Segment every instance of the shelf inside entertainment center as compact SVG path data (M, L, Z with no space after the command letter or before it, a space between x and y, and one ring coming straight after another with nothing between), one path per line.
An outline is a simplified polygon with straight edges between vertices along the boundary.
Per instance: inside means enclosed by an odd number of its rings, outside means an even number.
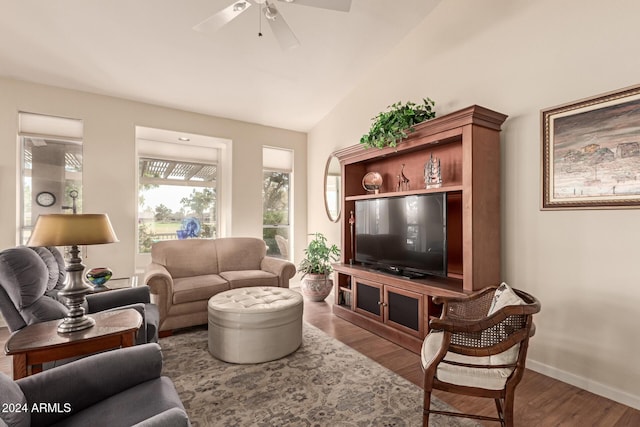
M422 189L411 190L401 191L392 191L387 193L369 194L350 196L345 197L345 201L350 201L372 199L376 199L388 197L393 197L415 195L436 193L449 192L458 192L462 191L462 185L450 185L448 186L443 186L438 188Z
M440 315L440 306L433 303L434 296L461 296L500 282L500 129L507 116L480 106L475 105L417 125L412 133L395 147L381 149L367 148L358 145L339 150L335 154L340 161L342 177L341 262L335 265L335 293L334 314L352 322L416 352L420 351L422 341L428 332L429 319ZM418 278L410 278L377 270L355 262L355 241L350 219L355 213L355 201L428 194L446 193L446 277L429 275ZM424 168L431 156L438 157L441 165L442 185L438 188L424 188ZM362 179L368 172L379 172L384 180L377 194L369 193L362 187ZM409 179L410 189L398 192L398 182L401 171Z

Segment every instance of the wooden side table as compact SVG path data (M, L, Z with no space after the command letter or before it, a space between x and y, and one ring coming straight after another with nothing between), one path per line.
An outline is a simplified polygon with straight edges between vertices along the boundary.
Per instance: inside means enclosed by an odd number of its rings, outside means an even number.
M130 288L138 286L138 277L134 275L130 277L111 279L104 285L100 287L94 288L89 293L98 293L118 289Z
M134 308L96 313L89 316L96 320L95 326L84 330L63 334L57 333L57 326L60 320L56 320L29 325L13 334L5 344L5 354L13 357L13 379L19 379L42 371L42 363L49 362L79 356L122 347L134 346L136 333L142 324L142 317Z

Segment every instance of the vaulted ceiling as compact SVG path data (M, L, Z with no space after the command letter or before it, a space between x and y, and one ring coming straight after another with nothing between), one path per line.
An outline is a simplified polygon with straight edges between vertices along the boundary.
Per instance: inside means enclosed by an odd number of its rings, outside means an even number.
M255 4L235 19L217 31L209 33L193 31L194 26L218 11L232 4L234 0L55 0L0 0L0 76L118 97L201 113L307 132L353 89L360 78L424 19L440 0L352 0L351 9L346 13L276 0L275 4L301 44L294 49L282 50L263 16L260 20L260 5Z

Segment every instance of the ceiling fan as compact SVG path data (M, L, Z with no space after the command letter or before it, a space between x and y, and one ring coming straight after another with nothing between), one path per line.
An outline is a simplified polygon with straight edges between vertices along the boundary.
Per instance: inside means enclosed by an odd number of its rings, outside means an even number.
M218 30L244 12L253 4L259 5L261 14L263 14L270 26L275 37L283 49L292 49L300 44L297 38L276 7L274 0L236 0L230 5L219 11L193 27L194 30L202 32L213 32ZM345 12L349 12L351 5L351 0L277 0L282 2L333 10ZM259 32L259 36L263 35Z

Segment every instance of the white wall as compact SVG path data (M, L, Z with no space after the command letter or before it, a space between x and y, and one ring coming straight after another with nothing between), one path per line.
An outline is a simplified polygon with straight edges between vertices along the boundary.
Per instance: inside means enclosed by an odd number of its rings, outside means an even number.
M85 265L90 266L110 266L114 271L114 277L133 275L136 246L136 215L137 205L135 135L135 125L224 138L232 140L232 160L231 236L262 236L262 145L294 149L294 244L296 260L300 259L307 242L306 229L306 161L307 151L306 134L280 129L160 107L127 100L0 78L0 193L3 201L0 205L0 249L16 246L19 214L18 193L20 175L17 137L18 111L23 111L82 119L84 123L84 135L83 212L88 213L107 213L119 238L120 243L89 247Z
M640 2L633 0L600 1L570 0L444 0L379 66L375 67L343 101L309 133L308 180L310 194L321 191L324 160L334 149L356 144L369 127L371 118L394 101L420 100L428 96L435 100L439 116L476 103L509 115L502 132L502 279L539 297L543 311L536 317L537 333L531 342L528 367L640 409L640 334L637 329L640 303L638 244L640 240L639 210L540 211L541 155L540 110L639 83L640 57L638 53ZM339 227L326 219L321 197L310 197L308 206L309 230L325 232L332 242L340 242Z

